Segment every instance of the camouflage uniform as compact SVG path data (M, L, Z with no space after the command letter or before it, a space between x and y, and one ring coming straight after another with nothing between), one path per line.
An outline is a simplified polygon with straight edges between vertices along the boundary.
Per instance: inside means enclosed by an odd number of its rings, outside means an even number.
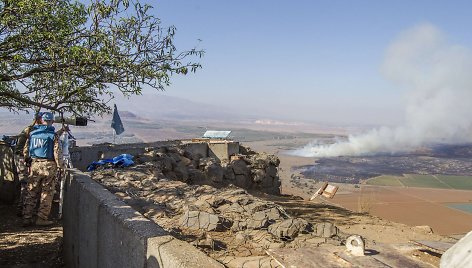
M23 156L15 154L14 157L15 164L17 171L18 176L20 185L20 192L17 201L17 211L18 217L22 215L23 206L26 193L26 189L28 174L28 167L27 167Z
M53 153L54 159L43 159L33 158L31 168L30 175L27 186L27 191L23 213L24 220L31 220L33 216L33 211L35 207L39 197L40 204L37 216L43 220L47 220L50 213L57 180L57 174L58 168L63 168L62 149L58 136L54 135L54 146ZM28 147L25 147L25 156L29 156L29 152ZM26 144L30 144L30 140L29 137Z
M18 136L16 145L14 158L15 162L15 166L16 166L20 184L20 194L17 205L18 215L21 216L22 214L23 207L26 194L26 188L28 175L29 171L24 155L24 149L27 140L32 129L34 125L30 125L23 130Z

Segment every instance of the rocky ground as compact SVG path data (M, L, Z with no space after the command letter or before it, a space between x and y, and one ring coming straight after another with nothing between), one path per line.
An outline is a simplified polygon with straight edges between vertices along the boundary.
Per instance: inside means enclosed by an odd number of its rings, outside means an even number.
M156 179L147 162L127 169L116 170L110 169L100 170L93 173L93 178L102 184L142 214L153 220L173 235L192 244L229 267L240 267L244 263L256 263L265 267L278 267L266 253L268 249L286 248L341 247L350 234L359 234L365 238L367 248L376 248L383 244L396 245L404 250L403 255L417 261L427 268L429 263L436 267L439 263L439 255L408 244L410 240L454 241L455 240L433 234L426 228L417 228L391 222L362 213L357 213L323 202L313 202L290 196L275 196L253 191L249 192L233 185L229 185L218 188L207 185L197 185L165 178ZM295 182L294 176L289 184Z
M25 228L21 226L21 218L16 216L16 210L15 206L9 205L0 205L0 213L1 217L0 224L0 267L15 267L20 268L39 267L64 267L61 254L62 232L62 228L60 224L56 224L52 226L44 227L40 227L34 226Z
M352 234L358 234L365 238L367 248L376 251L388 244L391 251L399 250L405 256L418 262L420 267L438 266L440 254L411 245L410 240L424 240L454 242L451 238L435 235L427 228L416 228L388 221L362 213L356 213L320 200L308 201L295 196L309 197L317 188L313 181L293 174L292 166L307 164L311 161L284 156L277 177L273 173L273 166L278 166L278 160L268 156L258 157L252 156L233 159L237 164L229 162L221 164L209 159L203 159L178 149L149 150L145 155L136 157L136 165L125 169L104 169L93 172L92 177L148 218L153 220L173 235L192 244L229 267L245 267L250 264L256 267L277 267L277 263L265 253L267 249L330 248L344 248L345 239ZM1 206L0 253L0 267L61 267L60 246L62 231L60 225L49 228L22 228L11 207ZM280 196L261 193L259 189L271 190L282 182L282 193L291 195ZM249 186L249 192L233 184ZM280 175L281 181L274 181Z
M129 186L125 187L116 184L116 171L111 170L97 171L92 177L104 185L127 203L147 217L153 220L173 235L193 244L214 258L224 263L232 262L236 259L245 259L253 257L267 258L265 250L270 248L291 247L297 248L308 245L331 244L340 245L344 237L333 224L325 222L310 223L304 219L290 216L283 207L272 202L255 197L239 187L230 186L219 189L205 185L191 185L178 181L160 180L154 184L155 190L151 191L144 189L140 190L136 185L146 179L147 175L136 172L128 173L126 180L126 185L133 185L133 196L129 196Z

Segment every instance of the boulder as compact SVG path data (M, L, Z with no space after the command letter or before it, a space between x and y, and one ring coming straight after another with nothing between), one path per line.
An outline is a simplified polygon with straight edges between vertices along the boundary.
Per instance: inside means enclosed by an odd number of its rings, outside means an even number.
M181 226L186 227L192 229L199 229L209 231L220 231L228 229L232 224L230 221L221 216L207 212L186 210L182 216L180 220Z
M222 182L223 180L224 171L222 167L219 165L215 163L212 164L207 166L206 166L205 170L208 178L214 182Z
M263 213L259 212L260 213L257 213L251 218L247 220L246 227L247 229L251 229L256 230L265 228L269 226L271 222L268 219Z
M275 178L276 176L277 178L277 167L275 165L271 164L267 166L265 171L267 175Z
M257 153L250 148L251 147L244 146L240 144L239 147L239 153L243 155L252 155Z
M265 170L264 169L260 169L256 168L251 171L252 179L255 183L259 183L263 181L266 176Z
M432 234L433 232L432 228L430 226L426 225L421 225L423 226L414 226L413 228L414 230L422 232L428 234Z
M207 157L199 159L199 168L203 170L207 166L209 166L213 164L217 164L217 160L214 158L210 157Z
M167 147L165 146L160 146L162 147L158 147L153 150L157 153L159 153L163 154L167 153Z
M204 172L198 169L192 168L187 169L189 177L189 182L193 182L195 183L202 182L207 180L207 178Z
M276 237L280 239L288 240L292 240L300 233L308 233L312 231L312 227L310 223L303 219L296 218L294 219L287 219L280 222L275 223L269 226L268 231L270 233Z
M272 224L276 222L284 219L283 215L280 212L276 207L273 207L268 209L259 211L252 209L253 213L249 215L250 217L247 221L247 228L250 229L260 229L265 228ZM251 211L250 207L244 209L247 211Z
M256 154L248 156L247 158L253 168L264 168L270 165L279 166L280 162L280 161L277 156L267 154L265 153L259 153L261 154Z
M239 175L248 176L250 175L250 170L248 166L244 160L237 160L233 161L227 166L232 168L235 175Z
M252 169L265 169L268 165L268 164L265 159L261 158L258 158L256 157L252 159L251 166ZM260 155L256 155L254 156L258 156Z
M334 236L338 234L339 232L338 228L333 224L328 222L322 222L324 223L319 223L315 224L314 229L313 227L314 231L313 235L320 237L329 238Z
M174 172L179 180L184 182L188 181L189 177L188 169L184 162L182 161L180 161L174 169Z
M261 181L260 186L263 188L270 188L276 186L274 185L278 185L274 182L275 180L275 178L270 176L268 176L264 177Z
M134 158L135 163L137 164L141 164L150 162L154 160L154 159L153 155L143 154L145 155L139 155Z
M182 156L180 161L183 165L187 166L192 165L192 160L186 157Z
M224 178L225 180L234 181L235 179L235 175L232 168L226 168L224 172Z
M278 264L276 260L269 256L251 256L245 257L226 256L217 260L225 265L225 267L234 268L274 268L283 267Z
M168 153L167 155L172 158L175 162L179 162L181 161L181 157L182 157L180 154L176 153Z
M235 175L235 181L234 183L235 185L246 189L251 187L249 187L251 184L251 180L248 176L244 175Z
M159 165L162 171L165 172L171 171L176 163L174 159L164 154L157 154L156 162L160 164Z

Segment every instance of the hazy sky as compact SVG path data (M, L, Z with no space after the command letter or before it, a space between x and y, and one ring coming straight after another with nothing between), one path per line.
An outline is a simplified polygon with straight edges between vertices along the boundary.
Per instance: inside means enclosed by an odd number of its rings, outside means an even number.
M403 32L424 23L432 24L445 34L449 41L467 47L472 47L472 15L472 1L317 1L301 1L247 0L233 1L209 0L190 1L176 0L162 0L153 2L154 12L161 19L164 25L175 25L177 29L176 43L179 48L190 48L196 45L206 51L206 55L201 61L203 68L194 75L174 78L172 86L168 87L165 94L203 102L212 102L242 109L247 112L287 119L338 123L395 124L403 122L405 90L383 77L381 69L388 46Z

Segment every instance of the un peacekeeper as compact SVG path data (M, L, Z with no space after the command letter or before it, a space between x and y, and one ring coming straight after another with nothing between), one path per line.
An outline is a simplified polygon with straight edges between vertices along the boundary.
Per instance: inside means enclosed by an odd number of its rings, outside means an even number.
M21 190L20 188L20 195L18 199L17 208L17 214L20 218L22 215L23 207L24 203L24 199L26 194L26 189L28 174L28 167L30 164L30 159L24 157L24 149L28 138L34 126L41 123L41 117L42 113L40 112L35 114L33 123L28 126L18 135L15 148L15 152L14 156L15 164L19 178Z
M35 224L41 226L46 226L54 223L48 219L51 209L57 177L56 176L58 169L62 169L64 165L62 157L62 148L60 144L59 137L55 134L55 130L52 125L54 121L53 113L48 112L42 113L41 125L34 126L27 141L24 153L25 157L31 157L32 161L30 174L27 185L27 191L23 213L23 226L29 226L33 224L33 211L39 198L39 207Z

